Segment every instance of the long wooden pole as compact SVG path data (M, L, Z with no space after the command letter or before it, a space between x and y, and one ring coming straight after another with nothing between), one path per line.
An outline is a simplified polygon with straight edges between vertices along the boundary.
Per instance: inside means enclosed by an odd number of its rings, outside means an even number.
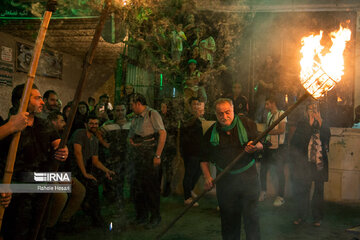
M216 183L226 174L231 170L234 166L246 153L247 152L243 151L231 162L227 166L213 181L213 186L209 189L205 190L192 201L188 206L184 208L182 212L176 217L166 226L164 230L159 233L156 237L156 239L160 239L182 216L200 199L208 192L214 188ZM253 141L253 146L257 143L262 139L267 136L270 131L274 128L286 117L296 108L310 96L307 92L304 95L300 97L298 101L292 105L276 120L263 132L254 140Z
M61 140L59 148L65 147L66 144L69 137L70 132L76 113L77 108L80 101L83 89L88 76L89 70L92 64L93 59L95 54L95 50L98 44L102 31L104 27L105 21L109 13L109 9L111 5L111 0L106 0L106 4L102 12L92 40L91 44L87 53L84 60L83 68L81 77L76 90L71 108L65 129L63 135L61 136Z
M47 10L44 14L43 18L38 34L36 41L28 75L27 81L23 91L22 97L20 102L19 113L27 111L28 104L30 97L31 92L34 81L37 68L43 44L52 14L55 10L56 2L52 1L48 2L53 2L51 7L48 6ZM19 142L21 134L21 132L16 132L13 137L10 145L6 163L5 171L3 179L3 184L10 184L11 182ZM3 217L5 209L2 205L0 208L0 229L1 229Z
M93 37L91 44L87 53L84 60L82 72L74 97L65 129L61 137L61 140L59 145L59 149L63 148L66 146L70 133L71 129L76 113L77 108L81 99L82 92L86 81L88 76L89 70L92 64L93 59L95 54L95 50L97 46L100 39L101 33L104 27L105 21L109 13L109 9L111 5L111 0L106 0L105 6L102 12ZM34 234L33 239L36 240L42 224L47 208L48 203L51 195L50 193L44 195L44 198L40 201L42 201L41 205L43 208L37 220L37 227ZM54 164L49 170L53 172L57 172L59 167L59 161L54 160Z

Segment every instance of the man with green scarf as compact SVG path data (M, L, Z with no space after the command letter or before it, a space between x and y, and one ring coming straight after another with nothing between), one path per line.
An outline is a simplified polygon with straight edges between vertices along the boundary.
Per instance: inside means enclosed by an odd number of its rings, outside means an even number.
M240 240L241 230L241 219L244 218L244 226L247 240L260 240L260 235L259 218L257 209L259 190L259 183L253 153L262 148L261 142L253 146L252 140L256 138L257 134L256 124L251 120L245 117L234 116L234 108L231 99L221 98L214 103L217 122L211 126L205 134L202 146L203 156L201 166L205 180L205 188L211 188L213 179L210 174L209 167L209 161L215 164L218 174L241 152L246 150L247 154L241 159L237 163L229 173L225 175L217 184L217 196L220 208L222 231L222 236L224 240Z

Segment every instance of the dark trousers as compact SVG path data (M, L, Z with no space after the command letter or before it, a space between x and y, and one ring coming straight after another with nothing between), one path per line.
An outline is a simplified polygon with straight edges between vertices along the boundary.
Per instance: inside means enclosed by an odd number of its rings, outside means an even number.
M259 183L255 165L251 168L243 173L231 175L232 174L225 175L217 184L216 190L220 209L221 219L222 236L223 240L240 240L241 234L241 220L243 216L244 226L247 240L260 240L260 231L258 209Z
M3 225L1 231L3 235L4 240L19 240L30 239L34 236L37 225L37 221L39 214L43 211L43 207L39 204L44 196L44 194L37 193L29 194L23 194L15 193L12 197L11 202L8 208L6 208L3 220ZM41 239L43 234L43 228L41 227L37 239ZM43 220L47 218L45 216Z
M184 194L184 198L185 200L191 197L191 192L195 186L202 172L201 170L199 158L190 156L183 156L185 172L183 182Z
M294 181L295 196L295 200L297 210L296 212L297 216L296 217L297 219L302 218L300 219L305 219L309 211L310 205L310 197L312 181L310 180L302 180L298 179ZM323 217L323 213L324 191L324 181L315 181L314 190L313 196L311 202L311 208L312 216L314 221L321 221Z
M145 218L147 219L150 213L152 218L160 217L160 194L159 171L159 167L154 167L153 161L155 152L155 147L153 146L147 147L142 146L134 148L133 152L134 156L135 166L135 173L133 186L134 190L134 201L136 213L138 219Z
M264 153L264 157L262 161L261 162L260 174L261 188L262 191L266 192L267 188L267 174L269 170L271 165L275 165L278 182L277 196L279 196L284 197L285 185L284 165L285 163L285 150L287 150L280 145L278 149L266 149Z
M102 220L101 219L101 214L100 201L98 189L98 184L97 182L93 180L87 179L80 174L78 174L77 178L84 186L86 190L86 192L84 200L82 206L85 213L89 215L92 219L94 221ZM87 172L90 173L92 172Z
M119 152L117 157L112 157L111 160L117 160L117 161L109 163L110 162L106 163L106 167L116 172L114 176L112 176L112 180L106 179L104 179L104 189L106 189L106 191L110 198L117 201L120 207L123 207L124 203L124 193L125 179L127 175L127 171L126 166L127 162L126 160L126 156L125 152Z
M173 168L172 164L174 159L176 155L176 147L174 146L165 146L165 148L162 155L160 170L159 177L160 185L163 177L163 191L165 196L169 195L171 191L170 187L173 174Z

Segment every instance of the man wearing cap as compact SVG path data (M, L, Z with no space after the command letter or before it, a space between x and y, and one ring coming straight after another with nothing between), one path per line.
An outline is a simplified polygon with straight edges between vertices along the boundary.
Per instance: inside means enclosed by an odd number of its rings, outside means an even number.
M147 223L146 228L154 228L161 222L160 209L160 192L159 169L161 161L161 156L166 140L166 131L161 116L157 111L146 106L146 100L144 96L140 94L133 94L130 100L131 107L136 116L133 118L130 129L129 136L129 141L132 147L132 158L135 164L135 173L133 189L134 193L134 199L136 214L136 224L143 224ZM148 220L150 214L150 220Z
M243 150L247 153L237 162L230 172L226 174L217 183L216 192L220 208L222 232L222 238L225 240L239 240L241 233L241 221L243 216L246 239L251 240L260 240L260 235L259 218L257 209L259 190L259 184L255 162L253 157L253 153L262 148L261 142L253 146L252 141L256 138L257 134L256 124L251 120L247 118L238 116L234 114L234 107L231 99L221 98L214 103L217 122L211 126L205 134L202 146L202 153L201 166L205 180L205 187L209 188L213 186L213 179L210 174L208 161L214 163L217 169L217 174L221 173L231 161L237 157Z

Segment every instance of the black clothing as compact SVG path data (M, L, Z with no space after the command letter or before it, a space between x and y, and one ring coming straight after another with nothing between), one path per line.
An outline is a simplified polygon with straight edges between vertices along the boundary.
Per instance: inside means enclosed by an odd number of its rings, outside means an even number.
M186 121L181 124L180 135L180 147L181 153L183 157L187 156L200 157L201 153L200 149L203 136L203 132L202 125L201 121L197 118L193 117Z
M57 132L47 120L35 117L33 127L28 126L22 131L21 135L14 167L13 180L12 182L17 182L21 183L23 178L23 173L28 172L40 172L49 171L49 169L55 160L52 159L54 151L51 144L54 140L59 139ZM11 202L9 206L6 210L4 216L2 231L5 240L12 239L17 239L21 240L26 239L30 239L36 228L36 220L43 207L39 205L40 201L43 197L43 194L14 193ZM6 158L12 137L11 135L3 140L0 144L1 163L2 163L1 169L4 169ZM40 232L38 236L42 236Z
M295 219L305 219L309 213L309 209L311 209L312 218L316 222L321 221L323 218L324 184L324 181L315 181L314 190L313 197L312 195L311 206L309 199L311 192L311 187L312 183L309 179L305 180L299 181L299 179L294 179L294 196L296 196L295 202L297 206Z
M259 218L257 209L259 190L259 183L255 163L247 170L241 173L234 174L230 173L224 175L217 184L217 196L220 208L222 231L222 236L224 240L240 240L241 224L242 216L244 220L244 226L247 240L260 240L260 235ZM245 146L242 146L239 140L237 128L236 126L229 131L229 135L220 129L219 123L218 126L219 137L220 141L218 146L213 146L210 142L211 135L214 125L205 133L202 149L203 155L202 161L210 161L215 163L219 167L223 169L239 154L244 150ZM246 130L249 142L257 136L256 124L249 119L243 117L241 120ZM247 154L234 166L233 170L239 169L249 164L253 158L253 154Z
M12 179L13 182L20 181L23 179L22 174L26 172L44 171L48 171L51 163L56 160L51 159L54 153L53 147L50 145L53 141L60 138L53 126L48 120L35 117L34 119L34 123L32 127L28 126L23 131L22 130L14 167L14 171ZM10 144L12 139L12 135L11 135L1 141L0 148L0 154L4 167L7 156Z
M83 129L85 128L85 124L87 120L87 115L81 115L81 114L77 112L72 125L69 136L72 137L73 133L77 130L79 129Z
M230 132L230 136L220 129L220 124L217 124L218 130L220 137L219 145L215 146L211 145L210 140L211 135L214 124L209 128L205 134L202 148L205 158L202 159L202 161L208 161L215 162L216 165L222 169L223 169L239 154L244 150L245 146L241 146L239 140L237 128L235 126ZM257 127L255 123L250 119L245 117L240 117L241 120L247 132L249 142L257 137ZM233 170L239 169L249 164L254 157L250 154L246 154L234 167Z
M132 156L135 163L135 172L133 189L134 193L134 201L136 212L136 219L148 219L150 213L151 218L160 218L160 182L158 181L159 177L159 167L155 167L153 162L154 156L156 149L156 142L154 141L152 145L150 144L143 144L137 147L133 147L132 152Z
M191 192L195 186L201 174L200 162L201 150L200 152L203 135L202 122L197 118L193 117L186 121L182 124L180 132L180 144L182 155L184 161L184 165L185 171L183 182L184 192L184 199L186 200L191 197Z
M173 170L172 163L176 155L177 151L177 146L178 122L175 118L173 114L169 114L163 115L165 114L160 113L167 133L167 137L162 156L159 179L160 183L163 177L164 178L163 183L163 195L168 196L171 191L170 187L171 185L171 181L173 174Z
M222 236L224 240L240 240L241 230L241 221L243 217L245 231L247 240L260 240L260 232L258 208L259 184L255 165L243 173L231 175L232 174L226 175L217 183L216 192L217 190L217 197L220 209L222 232Z
M185 171L183 181L184 197L185 201L191 197L191 192L194 188L202 173L200 165L200 161L199 158L190 156L184 156L183 158Z
M248 99L245 96L241 95L236 98L232 95L231 94L226 97L230 98L233 102L234 108L234 112L235 114L239 114L240 113L245 115L245 117L248 113L247 107L248 103Z
M319 129L316 119L312 127L311 127L307 118L298 123L296 130L291 141L291 159L293 159L293 170L292 170L296 200L297 214L296 219L304 219L308 213L311 185L314 180L315 184L315 189L311 204L312 216L315 221L320 221L323 216L323 212L322 208L324 197L324 182L328 181L328 163L327 152L329 147L330 135L331 137L330 130L324 121ZM321 142L322 152L323 169L318 170L316 164L308 160L308 148L311 137L314 132L319 132Z
M122 125L117 124L112 120L106 123L100 128L104 133L104 138L110 145L109 149L104 148L105 156L105 166L110 169L114 169L115 173L111 180L105 179L103 188L107 190L102 194L106 193L110 199L114 198L118 201L119 207L124 207L124 189L125 179L127 175L129 163L127 160L127 139L130 127L130 123L126 123Z
M295 166L293 174L295 178L302 179L310 179L314 181L316 180L325 182L328 181L328 159L327 154L329 147L330 135L331 137L330 129L327 127L326 122L323 121L321 128L317 129L317 128L309 125L309 121L310 120L306 119L299 122L296 129L291 141L291 150L292 158L294 162ZM308 159L308 146L312 135L314 131L320 131L320 138L322 145L322 152L323 170L317 171L315 163L309 162Z

